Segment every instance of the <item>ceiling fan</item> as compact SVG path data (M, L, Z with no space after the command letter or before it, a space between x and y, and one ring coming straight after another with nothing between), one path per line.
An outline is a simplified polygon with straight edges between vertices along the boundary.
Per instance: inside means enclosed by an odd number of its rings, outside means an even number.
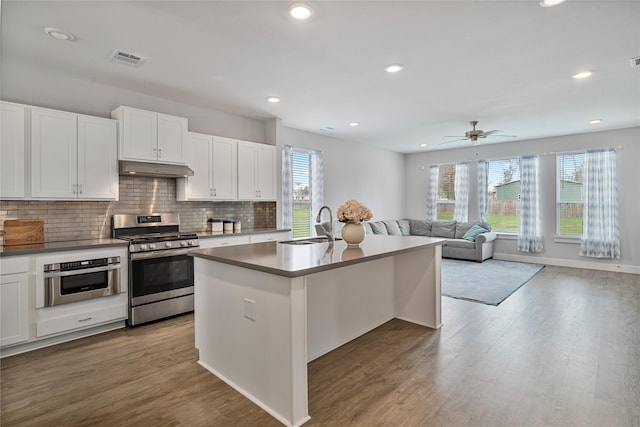
M484 131L476 128L478 121L475 120L468 122L472 125L473 129L469 131L465 132L464 137L460 136L444 136L450 138L460 138L453 140L447 141L437 145L441 145L457 141L466 140L470 140L473 142L477 142L479 138L485 138L489 136L516 138L516 135L500 135L495 133L502 131L496 130Z

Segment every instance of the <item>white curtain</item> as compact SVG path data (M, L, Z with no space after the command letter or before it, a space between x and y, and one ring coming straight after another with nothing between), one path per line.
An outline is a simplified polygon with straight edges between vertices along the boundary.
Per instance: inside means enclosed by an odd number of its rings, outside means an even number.
M292 206L293 200L292 195L293 191L292 184L292 174L291 163L292 147L288 145L284 145L282 153L282 228L288 229L292 229L293 223L293 211Z
M486 218L488 203L488 176L487 172L488 164L485 160L480 160L477 162L478 168L478 203L480 219L481 221L486 222Z
M314 220L320 208L324 205L324 178L323 155L321 151L311 151L311 175L311 216Z
M462 162L456 164L455 171L454 194L455 201L454 210L454 215L453 219L459 222L468 222L469 180L469 176L470 162Z
M589 257L602 258L620 258L620 247L618 217L617 175L616 152L612 148L603 150L590 150L585 155L584 183L583 234L581 241L580 255Z
M521 181L520 198L521 202L520 231L517 241L517 250L524 252L543 252L543 244L540 209L539 178L539 162L537 156L525 156L521 158Z
M426 219L431 220L436 220L437 216L437 209L438 187L439 165L431 165L429 169L429 180L427 194Z

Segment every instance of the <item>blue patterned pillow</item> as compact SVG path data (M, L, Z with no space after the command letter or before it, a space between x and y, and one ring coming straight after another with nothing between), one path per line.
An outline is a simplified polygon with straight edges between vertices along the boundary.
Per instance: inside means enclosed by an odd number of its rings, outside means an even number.
M475 242L477 236L488 231L478 225L473 225L462 237L462 238L470 241Z

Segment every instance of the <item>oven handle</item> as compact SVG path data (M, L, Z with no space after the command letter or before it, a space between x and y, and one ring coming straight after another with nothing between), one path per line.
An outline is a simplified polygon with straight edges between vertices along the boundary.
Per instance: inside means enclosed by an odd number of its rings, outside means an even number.
M188 248L172 249L155 251L149 252L136 253L132 253L130 257L132 261L139 260L159 258L163 258L173 256L183 255L187 254L190 249L196 249L198 248L193 246Z
M121 263L112 264L105 266L96 267L83 269L79 269L66 271L57 271L45 272L43 278L61 277L86 274L106 271L113 270L117 270L121 268Z

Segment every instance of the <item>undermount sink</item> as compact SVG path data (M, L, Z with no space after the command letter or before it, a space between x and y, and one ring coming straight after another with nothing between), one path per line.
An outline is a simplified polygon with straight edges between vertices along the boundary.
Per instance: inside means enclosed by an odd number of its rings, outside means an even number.
M307 238L282 241L277 243L292 245L307 245L319 243L325 243L329 242L329 237L320 236L316 237ZM337 238L334 240L342 240L341 238Z

